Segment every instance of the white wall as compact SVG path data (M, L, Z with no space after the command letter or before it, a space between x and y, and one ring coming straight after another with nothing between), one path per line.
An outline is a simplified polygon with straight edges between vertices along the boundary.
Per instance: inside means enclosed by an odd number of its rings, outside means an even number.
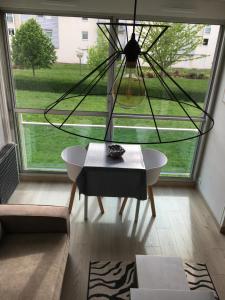
M221 78L220 85L217 96L216 105L214 115L215 124L212 130L209 135L205 151L204 158L201 169L200 173L198 186L200 191L205 199L219 224L222 226L224 219L225 197L225 58L222 63L223 67L223 73ZM225 52L223 55L225 56Z

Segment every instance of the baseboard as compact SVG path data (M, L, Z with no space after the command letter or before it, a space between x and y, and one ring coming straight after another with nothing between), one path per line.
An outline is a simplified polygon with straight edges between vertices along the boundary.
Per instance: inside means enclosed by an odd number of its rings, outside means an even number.
M66 173L58 174L34 173L21 173L20 176L20 181L23 182L58 182L67 183L71 183Z
M68 177L66 173L59 173L61 174L53 173L40 173L42 172L36 173L32 172L30 172L25 173L20 173L20 181L23 182L60 182L67 183L71 182ZM161 177L159 181L157 182L156 186L163 187L191 187L191 188L195 187L195 182L192 181L187 179L181 178L167 178Z
M223 234L225 234L225 227L220 225L217 220L213 213L213 212L205 199L198 187L198 185L196 185L196 189L200 195L204 202L207 208L215 222L219 232Z
M182 178L182 179L177 178L175 179L171 179L173 178L166 179L162 177L157 183L156 186L163 187L184 187L194 188L195 186L195 182L187 179Z

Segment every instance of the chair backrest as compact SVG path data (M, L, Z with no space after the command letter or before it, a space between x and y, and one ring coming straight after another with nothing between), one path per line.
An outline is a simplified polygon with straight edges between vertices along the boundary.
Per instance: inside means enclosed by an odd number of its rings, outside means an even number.
M78 146L73 146L64 149L61 154L61 156L64 161L66 165L68 176L72 181L76 181L76 180L78 176L81 171L82 167L83 167L86 156L86 149Z
M161 152L157 150L149 149L142 149L142 152L145 165L147 173L147 183L148 185L152 185L156 183L158 180L160 173L161 168L166 165L168 160L167 159L166 155Z

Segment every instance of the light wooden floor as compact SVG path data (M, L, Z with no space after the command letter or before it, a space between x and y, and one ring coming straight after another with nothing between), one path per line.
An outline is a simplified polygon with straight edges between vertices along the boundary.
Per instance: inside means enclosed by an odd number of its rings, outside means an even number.
M71 248L64 281L62 295L62 300L81 300L86 299L89 261L93 259L126 260L134 260L135 254L145 254L171 256L180 256L183 260L206 263L222 300L225 300L225 236L220 234L214 221L199 194L195 189L158 187L154 189L157 217L152 220L148 201L141 202L139 221L136 226L133 221L135 213L135 199L129 199L122 220L118 213L120 202L118 198L104 198L103 203L106 213L101 217L96 198L89 197L89 222L83 222L83 197L79 202L77 193L74 207L71 216ZM28 203L62 205L67 205L70 192L70 184L55 183L51 184L43 183L21 183L9 201L13 203Z

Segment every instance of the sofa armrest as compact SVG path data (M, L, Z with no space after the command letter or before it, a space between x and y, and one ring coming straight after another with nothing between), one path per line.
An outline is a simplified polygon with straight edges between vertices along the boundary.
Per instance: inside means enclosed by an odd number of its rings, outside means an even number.
M55 206L31 205L20 205L8 204L6 205L0 205L0 219L4 232L9 233L69 233L69 215L67 207Z

